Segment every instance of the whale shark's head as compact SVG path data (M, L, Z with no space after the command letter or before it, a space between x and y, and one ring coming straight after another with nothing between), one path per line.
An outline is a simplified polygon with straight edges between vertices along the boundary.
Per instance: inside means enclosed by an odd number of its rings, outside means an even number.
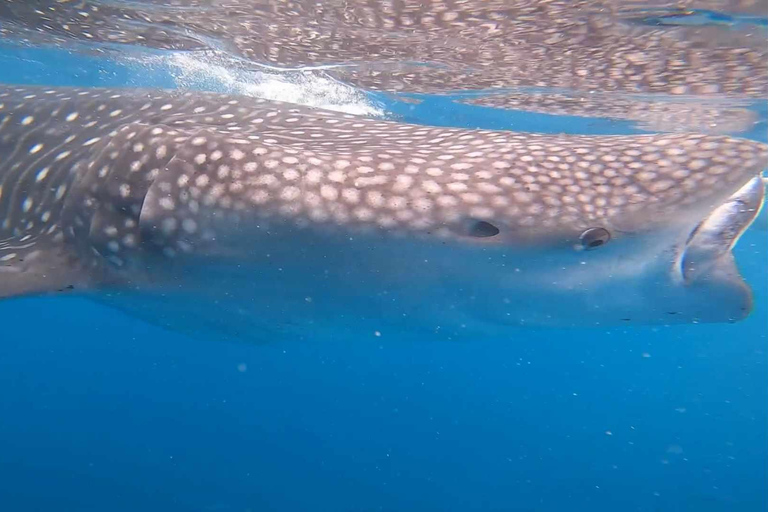
M99 297L131 294L130 310L151 303L152 317L183 318L186 327L204 319L237 332L274 325L334 325L337 318L459 329L469 325L599 325L629 323L724 322L743 319L751 310L751 294L734 264L731 248L759 211L763 190L758 174L767 162L765 145L740 139L692 134L625 136L566 136L427 127L374 120L260 100L199 93L15 88L0 91L0 149L6 157L1 164L0 296L79 290Z
M757 215L763 202L764 188L759 177L755 177L724 201L703 215L694 209L680 208L663 225L647 226L637 223L642 213L632 212L609 219L596 220L593 227L571 233L567 241L555 246L529 245L514 258L507 249L483 250L487 259L515 261L500 271L486 270L485 285L474 292L472 314L491 322L519 325L575 326L630 324L657 324L733 322L746 318L753 308L752 291L741 276L731 251L741 235ZM492 233L488 225L476 225L474 229Z

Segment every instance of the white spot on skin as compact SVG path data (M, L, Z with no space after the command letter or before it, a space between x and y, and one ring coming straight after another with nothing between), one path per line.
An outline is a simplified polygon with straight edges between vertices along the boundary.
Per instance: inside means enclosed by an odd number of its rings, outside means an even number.
M39 143L31 147L29 151L29 154L35 154L39 152L44 147L43 144Z
M342 170L348 167L352 164L347 160L339 159L341 160L336 160L333 165L334 165L334 168L338 170Z
M42 181L48 176L50 169L49 167L45 167L39 171L38 172L36 176L36 182L39 182L38 183Z
M268 192L262 190L258 190L252 194L251 199L254 204L263 204L267 202L269 198Z
M57 201L63 198L64 194L66 193L67 187L66 185L60 185L57 189L55 196L55 198Z
M217 173L217 177L222 180L228 177L230 172L230 167L226 165L222 165L218 168Z
M347 188L342 191L342 197L344 201L351 204L357 204L360 200L360 191L356 189L352 188Z
M320 193L323 198L330 201L335 201L338 197L338 191L336 188L329 185L325 185L320 188Z
M296 199L300 196L301 192L299 188L292 186L288 186L282 190L280 195L281 199L288 201L292 201Z
M164 218L161 224L161 228L162 232L166 235L170 235L176 230L177 226L177 221L174 217Z
M288 169L290 170L286 170L283 174L284 179L288 181L293 181L297 180L300 176L300 173L294 169Z
M311 169L305 173L304 178L307 184L315 184L319 183L323 180L323 176L324 176L322 172L316 169Z
M422 188L425 192L430 193L439 193L442 191L442 187L439 184L432 180L429 180L422 183Z
M413 185L414 180L411 176L405 175L399 175L395 178L395 182L392 189L396 192L403 192L409 189Z
M374 218L374 212L370 208L362 207L356 209L353 213L356 218L360 221L364 222L368 222Z
M367 193L366 199L369 205L376 208L383 206L385 201L383 195L378 191L371 191Z
M171 211L175 209L175 203L172 198L168 197L164 197L159 200L159 204L162 208L166 210Z
M194 234L197 230L197 224L193 219L189 218L182 220L182 228L186 233L190 234Z
M459 182L453 182L447 184L447 187L450 191L455 192L461 192L466 191L468 187L465 183Z
M27 126L33 123L34 121L34 117L32 116L27 116L21 120L21 124L24 126Z

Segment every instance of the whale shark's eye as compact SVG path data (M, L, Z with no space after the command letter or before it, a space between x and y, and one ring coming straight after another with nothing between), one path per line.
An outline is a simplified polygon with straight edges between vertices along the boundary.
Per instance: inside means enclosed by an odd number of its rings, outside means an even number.
M583 248L587 250L592 250L604 245L610 241L611 237L610 232L603 228L589 228L580 235L579 240Z
M475 222L469 226L469 236L483 238L492 237L500 233L500 229L488 222L480 220Z

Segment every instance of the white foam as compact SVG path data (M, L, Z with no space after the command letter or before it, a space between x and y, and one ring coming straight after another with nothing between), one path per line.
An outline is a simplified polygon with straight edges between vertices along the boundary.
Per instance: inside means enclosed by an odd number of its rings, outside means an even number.
M143 63L166 68L179 88L196 89L251 96L278 101L282 101L351 114L378 117L384 116L385 112L360 90L322 75L322 70L303 70L280 71L273 69L256 70L238 68L238 61L223 60L215 56L191 53L172 53L151 57L152 62Z

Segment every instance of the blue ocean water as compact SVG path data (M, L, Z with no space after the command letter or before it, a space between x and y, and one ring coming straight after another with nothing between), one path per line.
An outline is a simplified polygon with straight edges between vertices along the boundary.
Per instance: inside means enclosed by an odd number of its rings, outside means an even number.
M28 299L0 302L0 511L179 511L591 511L759 511L768 510L768 373L766 350L768 316L767 241L765 232L750 230L735 249L742 273L755 289L756 309L751 318L738 324L566 331L548 330L517 331L513 337L452 344L427 339L415 344L362 332L356 344L326 340L255 345L196 340L157 328L81 299ZM8 47L0 51L0 82L95 86L177 86L170 70L46 49ZM418 122L546 131L617 132L631 129L615 121L518 114L505 116L485 109L442 104L435 99L415 108L402 104L385 104L385 110ZM765 137L765 124L752 135Z

